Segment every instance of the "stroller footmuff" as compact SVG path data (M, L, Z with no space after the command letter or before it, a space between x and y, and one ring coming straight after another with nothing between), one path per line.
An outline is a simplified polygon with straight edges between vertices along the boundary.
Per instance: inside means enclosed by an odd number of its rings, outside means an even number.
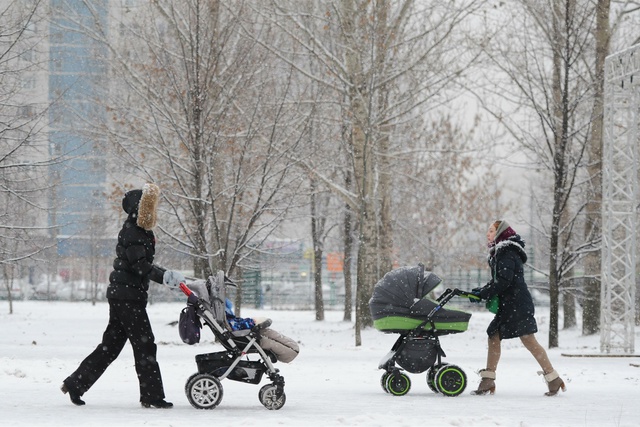
M384 391L396 396L401 396L410 392L411 380L404 371L414 374L427 372L427 384L432 391L447 396L457 396L466 389L467 379L465 372L458 366L441 362L442 358L446 356L440 345L439 336L466 331L471 314L463 311L442 308L446 303L456 295L464 296L466 292L448 289L436 300L429 299L428 295L442 280L434 273L425 271L421 263L418 267L403 267L389 272L376 284L369 305L374 325L379 330L385 333L399 333L400 335L390 351L379 363L379 369L385 370L381 378L381 385Z
M223 395L222 381L226 379L251 384L259 384L266 374L270 382L259 390L258 399L267 409L278 410L285 404L284 379L273 365L280 360L286 362L293 360L298 354L298 347L296 342L274 331L285 343L274 350L263 348L263 334L269 334L270 318L258 323L252 322L251 329L235 330L229 325L225 311L226 285L232 284L221 270L215 277L211 276L206 281L197 281L188 285L182 284L181 289L188 297L188 310L194 310L199 320L210 328L217 340L224 347L224 351L196 355L195 359L198 371L187 380L185 387L187 398L192 406L198 409L213 409L221 402ZM181 336L186 343L193 344L197 341L193 329L199 327L200 323L193 320L192 316L184 315L181 319ZM279 358L278 351L282 354Z

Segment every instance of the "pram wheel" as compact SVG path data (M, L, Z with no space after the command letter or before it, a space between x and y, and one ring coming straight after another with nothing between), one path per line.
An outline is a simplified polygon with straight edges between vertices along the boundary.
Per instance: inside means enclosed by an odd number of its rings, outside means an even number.
M185 392L189 402L194 407L198 409L213 409L221 402L223 395L223 388L220 382L215 376L208 374L193 374L188 380L185 386Z
M439 367L434 375L434 386L439 392L446 396L452 397L460 395L465 390L467 383L467 378L465 372L458 366L450 364L446 364Z
M436 366L432 366L432 367L428 369L426 379L427 384L430 390L434 392L435 393L439 393L439 391L435 383Z
M393 395L398 396L402 396L408 393L411 387L411 383L410 379L405 373L396 372L388 375L386 383L386 387L387 391Z
M280 396L278 397L278 387L272 384L269 384L262 387L259 392L259 400L267 409L272 410L278 410L283 407L286 401L286 396L283 389Z
M383 390L387 393L389 393L389 391L387 388L387 380L390 374L388 372L384 372L381 378L381 386Z

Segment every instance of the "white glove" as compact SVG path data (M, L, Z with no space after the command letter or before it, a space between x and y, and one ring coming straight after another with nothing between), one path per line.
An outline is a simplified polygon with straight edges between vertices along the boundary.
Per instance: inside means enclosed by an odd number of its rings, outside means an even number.
M163 284L170 287L174 288L178 288L181 283L185 283L185 276L178 271L170 270L166 270L163 276Z

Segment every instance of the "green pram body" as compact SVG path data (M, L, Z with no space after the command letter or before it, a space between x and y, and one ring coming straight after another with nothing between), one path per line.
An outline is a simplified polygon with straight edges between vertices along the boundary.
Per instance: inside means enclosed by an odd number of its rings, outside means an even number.
M411 373L427 372L427 384L432 391L449 396L458 396L466 389L467 379L464 370L458 366L442 362L442 358L446 356L440 345L439 336L466 331L471 314L460 310L443 308L455 296L468 296L468 293L455 289L448 289L436 300L429 297L430 292L443 281L435 274L425 270L421 263L416 267L401 267L386 274L375 286L369 304L370 311L375 328L385 333L398 333L399 337L391 349L379 362L379 368L384 370L381 380L382 387L385 392L398 396L406 394L411 386L410 378L404 371Z
M423 266L414 267L403 267L393 270L385 275L375 286L369 305L374 327L380 331L388 333L402 333L421 327L432 332L437 335L465 332L472 314L460 310L441 308L432 314L433 309L440 303L428 296L442 281L436 274L424 270Z

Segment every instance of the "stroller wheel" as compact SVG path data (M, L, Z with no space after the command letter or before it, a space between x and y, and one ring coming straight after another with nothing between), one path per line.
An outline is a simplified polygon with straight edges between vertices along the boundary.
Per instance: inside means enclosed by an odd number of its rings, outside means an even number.
M387 391L393 395L398 396L402 396L408 393L411 386L411 382L409 377L403 373L397 372L388 375L386 383L386 387Z
M382 374L381 381L381 386L383 390L387 393L389 393L389 391L387 388L387 380L390 374L391 373L386 372Z
M198 409L213 409L221 402L223 395L223 388L220 382L215 376L208 374L195 374L190 377L185 386L185 392L188 400L192 406Z
M459 366L448 364L438 368L434 376L435 386L439 392L446 396L452 397L460 395L465 390L467 383L467 378L465 373Z
M259 400L267 409L272 410L278 410L283 407L286 401L286 396L283 389L279 396L277 385L269 384L262 387L259 392Z
M433 366L428 369L426 379L427 384L430 390L434 392L434 393L438 393L440 392L436 386L435 381L435 375L437 370L436 366Z

